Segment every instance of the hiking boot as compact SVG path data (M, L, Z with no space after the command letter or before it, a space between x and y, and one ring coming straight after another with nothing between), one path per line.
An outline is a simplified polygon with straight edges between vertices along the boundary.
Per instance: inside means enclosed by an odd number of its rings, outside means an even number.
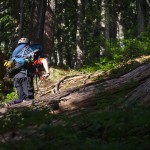
M15 99L15 100L10 101L12 102L7 103L8 106L14 105L22 102L24 100L19 99Z
M17 108L22 107L31 106L33 102L33 99L29 100L23 100L22 102L14 104L9 106L9 108Z
M22 105L24 106L28 106L33 104L34 99L29 99L31 100L23 100Z
M3 107L5 108L1 108L0 110L0 114L5 114L7 112L7 108Z
M8 108L5 104L0 108L0 114L5 114L7 112Z
M5 103L4 106L5 108L9 108L11 106L7 103Z

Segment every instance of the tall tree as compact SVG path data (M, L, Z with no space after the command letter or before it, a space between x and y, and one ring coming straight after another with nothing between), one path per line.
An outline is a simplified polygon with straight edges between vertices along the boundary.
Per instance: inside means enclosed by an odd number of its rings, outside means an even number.
M33 21L34 17L35 5L35 0L32 0L31 3L30 11L31 11L29 25L29 29L28 36L30 39L33 31Z
M150 1L148 0L146 0L147 3L150 8Z
M118 14L117 9L117 4L115 0L111 0L111 4L110 2L111 5L109 6L110 8L110 15L111 13L110 18L110 38L112 39L116 39L117 35L117 24L118 16L117 12Z
M141 32L144 32L144 26L145 28L144 21L144 11L143 0L139 0L135 1L137 2L137 32L139 36Z
M23 28L24 14L24 0L20 0L20 16L19 27L19 31L18 36L20 39L23 35Z
M105 40L105 44L103 48L101 50L103 54L103 55L107 56L109 53L109 49L111 44L110 31L111 31L110 28L111 30L110 23L111 18L110 13L110 6L109 8L110 5L109 0L102 0L102 5L104 5L104 11L103 9L104 13L104 20L105 32L104 36Z
M43 44L45 44L45 47L47 50L51 64L56 64L57 59L54 46L55 44L54 45L55 31L56 26L55 24L56 12L57 0L48 0L47 5L47 10L45 16L46 17L45 21L45 25L44 30L45 28L44 35L44 41L47 41Z
M83 63L83 49L82 36L81 32L82 32L83 16L82 11L82 0L77 0L77 22L76 37L76 68L78 68L82 67Z
M59 18L60 20L59 19L60 25L60 32L62 33L59 33L59 37L57 37L57 41L59 44L58 43L59 47L57 50L57 65L62 66L63 64L64 55L63 57L64 53L65 41L66 40L65 37L65 28L66 24L65 15L65 10L66 12L65 8L63 8L61 14Z
M41 0L40 13L39 19L39 23L37 35L37 39L40 41L42 41L44 32L44 27L45 19L45 15L47 3L47 0Z

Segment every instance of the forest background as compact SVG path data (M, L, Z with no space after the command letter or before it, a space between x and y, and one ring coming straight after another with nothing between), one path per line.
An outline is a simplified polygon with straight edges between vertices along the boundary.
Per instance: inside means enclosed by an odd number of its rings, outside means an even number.
M7 0L6 1L0 0L0 44L1 54L3 51L7 57L13 50L16 45L19 38L23 36L27 37L32 41L40 41L44 46L44 52L50 60L51 65L58 66L64 66L72 68L80 68L86 65L94 65L95 62L100 63L104 61L104 59L113 60L117 63L143 54L147 54L149 51L149 37L150 5L149 0L133 0L129 1L109 0L74 0L70 1L64 0L25 0L15 1ZM2 66L1 69L1 77L3 76Z

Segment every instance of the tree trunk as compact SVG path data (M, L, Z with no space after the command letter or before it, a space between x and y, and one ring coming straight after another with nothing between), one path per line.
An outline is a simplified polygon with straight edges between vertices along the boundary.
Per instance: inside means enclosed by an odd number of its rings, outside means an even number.
M143 4L143 0L137 0L137 31L139 36L141 32L144 32L144 13Z
M23 26L24 12L24 0L20 0L20 18L19 27L19 31L18 35L19 33L18 37L21 38L23 35Z
M106 0L106 2L104 2L105 8L105 37L108 42L110 38L110 25L109 27L110 23L110 15L108 3L107 1L109 0Z
M44 35L43 40L44 48L45 52L43 53L46 53L51 63L51 65L54 65L56 63L57 59L54 46L54 42L55 28L55 15L56 11L55 13L56 10L57 0L47 0L47 7L45 15L45 20L44 31Z
M82 16L83 18L82 13L82 0L78 0L77 3L77 23L76 38L76 68L78 68L82 67L83 63L83 52L82 37L82 33L81 35L83 19Z
M60 21L61 27L61 33L60 37L56 38L58 39L59 47L57 53L57 58L58 56L57 61L58 59L57 65L59 66L63 66L64 55L64 51L65 39L66 41L65 36L65 25L66 27L65 20L65 9L62 10L62 15L60 20L61 22Z
M28 36L30 39L33 31L33 21L34 17L35 5L35 0L32 0L31 11L30 19L29 30Z
M111 13L110 26L110 39L114 39L112 40L116 39L117 35L117 20L118 16L117 11L117 6L115 1L113 0L111 4L111 10L110 15Z
M44 26L45 22L44 24L45 20L45 14L46 10L47 0L42 0L41 2L40 13L39 20L39 24L38 28L37 37L39 41L42 41L44 32Z
M108 0L105 1L105 0L102 2L104 4L104 8L105 18L105 40L106 38L105 43L105 47L103 53L103 55L109 57L110 55L109 51L111 47L111 41L112 43L110 36L110 17L111 19L110 14L109 4Z
M150 8L150 1L148 0L146 0L147 3Z
M0 49L0 57L1 55L0 64L0 79L2 79L5 75L6 72L6 68L4 66L4 61L6 58L6 56L3 50L2 52Z

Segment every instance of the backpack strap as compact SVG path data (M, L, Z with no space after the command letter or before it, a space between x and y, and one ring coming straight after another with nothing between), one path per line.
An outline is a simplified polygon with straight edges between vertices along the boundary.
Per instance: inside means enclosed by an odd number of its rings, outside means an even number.
M24 59L25 53L25 52L28 48L29 50L29 45L26 46L15 55L15 57L23 57ZM22 54L20 56L19 53L20 53L22 52Z

